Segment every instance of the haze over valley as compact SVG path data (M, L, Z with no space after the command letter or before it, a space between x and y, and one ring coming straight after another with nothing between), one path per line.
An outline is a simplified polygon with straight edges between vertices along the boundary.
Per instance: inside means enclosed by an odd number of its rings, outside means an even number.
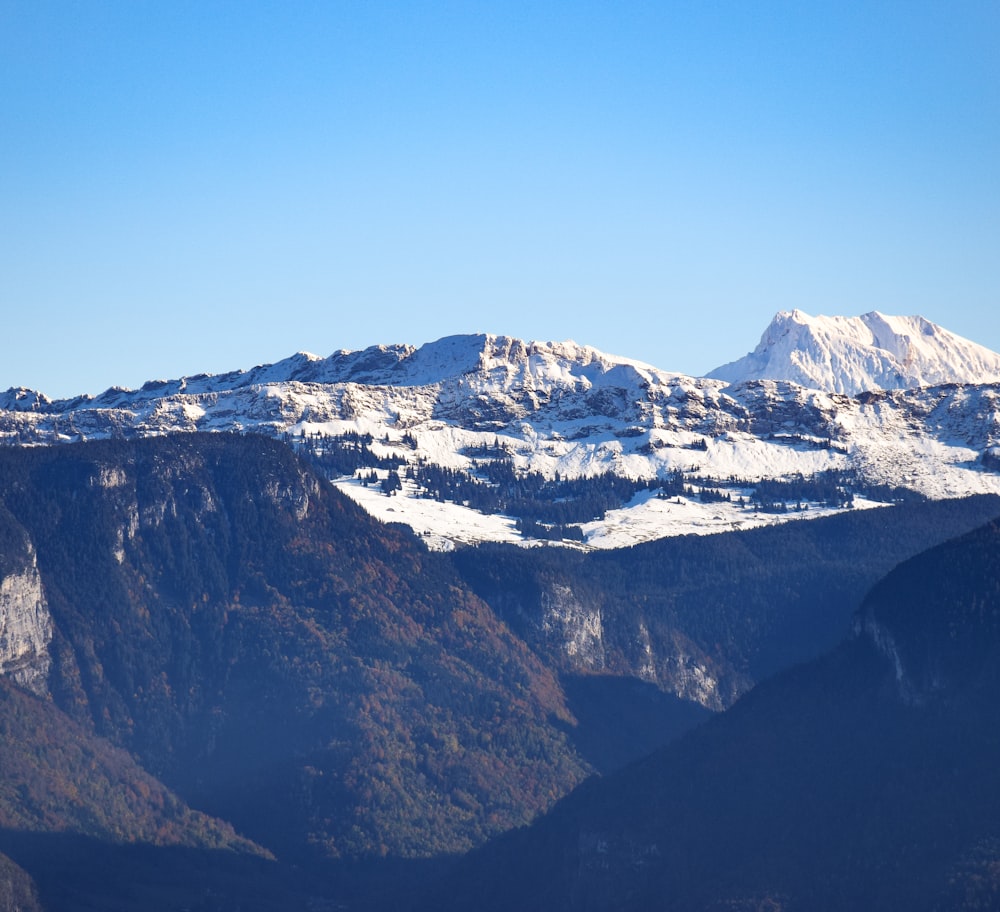
M704 876L679 880L656 861L675 838L649 775L693 784L682 817L711 843L729 822L699 801L731 753L777 724L792 782L809 789L811 757L782 720L804 700L816 702L816 739L839 738L840 713L868 712L864 688L880 686L876 725L889 725L872 764L892 763L902 744L934 737L935 709L893 735L907 707L938 706L940 620L928 603L919 624L870 608L865 594L900 563L939 546L955 558L916 558L913 568L938 567L942 590L979 580L973 602L958 594L953 609L992 687L991 521L1000 511L999 357L918 317L817 318L778 313L737 379L691 378L572 343L531 343L500 336L451 336L421 347L383 346L321 358L302 354L246 372L196 376L55 402L23 388L3 394L0 482L0 679L6 779L0 802L5 888L21 909L174 908L176 903L214 908L465 908L483 901L478 887L515 865L531 898L511 885L488 888L495 908L648 908L648 890L668 890L683 908L709 908L712 901L818 903L813 876L860 884L821 895L828 908L846 908L877 892L886 908L919 908L909 887L836 860L859 833L836 829L806 867L759 859L760 878L736 877L742 856L700 848ZM919 842L926 896L951 896L966 864L992 865L988 804L937 854ZM898 866L896 821L918 813L915 833L933 832L932 805L902 803L885 824L884 844L871 856ZM984 759L978 689L953 738ZM532 845L535 835L583 846L575 875ZM613 801L595 823L564 823L596 802ZM859 703L827 709L832 692L858 687ZM650 856L641 878L626 874L635 851ZM788 672L802 662L833 663L840 671ZM781 376L812 364L812 387ZM842 789L867 773L861 762L842 771ZM948 652L948 668L962 668L966 639ZM762 800L753 785L732 793L734 803ZM971 813L972 791L947 798ZM733 894L706 887L733 877ZM977 896L995 890L975 873ZM895 673L894 694L876 682Z
M1000 245L1000 7L992 0L858 4L575 2L154 3L10 1L0 5L0 629L0 912L979 912L1000 909L1000 305L997 268Z

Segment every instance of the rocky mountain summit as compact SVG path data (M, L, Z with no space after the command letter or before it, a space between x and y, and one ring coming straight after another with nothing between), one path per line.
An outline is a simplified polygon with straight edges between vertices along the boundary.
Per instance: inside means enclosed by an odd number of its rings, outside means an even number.
M31 390L9 390L0 397L0 438L25 444L205 431L253 432L287 439L327 458L328 475L378 518L408 523L440 547L468 541L571 537L585 547L615 547L674 534L711 532L777 522L805 512L810 516L908 495L943 498L1000 491L1000 356L916 317L811 318L798 311L776 317L756 353L705 378L689 377L571 343L541 343L485 334L447 337L420 347L378 346L322 358L304 353L250 370L147 383L137 391L114 388L98 396L52 401ZM617 478L630 483L589 511L527 513L509 498L487 501L478 495L504 474L548 482L550 502L581 498L558 487L573 479ZM820 479L819 486L760 494L761 482ZM782 359L795 378L770 379Z
M855 395L864 391L900 389L955 383L992 383L1000 380L1000 355L955 334L919 316L888 316L875 311L856 317L813 317L799 310L778 313L765 331L756 349L742 358L711 371L707 376L733 383L763 379L782 380L828 392Z

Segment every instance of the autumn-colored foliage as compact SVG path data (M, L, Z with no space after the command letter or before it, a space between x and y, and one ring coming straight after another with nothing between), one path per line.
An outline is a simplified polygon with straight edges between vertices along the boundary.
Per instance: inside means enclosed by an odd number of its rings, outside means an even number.
M558 681L461 581L445 558L428 552L408 533L378 524L325 483L284 445L257 437L191 435L129 442L110 441L40 450L7 450L0 453L0 500L33 544L56 631L49 687L56 705L86 729L134 753L146 768L196 806L235 823L240 831L277 851L342 857L427 855L465 850L504 829L527 822L583 778L587 770L567 743L561 725L570 719Z

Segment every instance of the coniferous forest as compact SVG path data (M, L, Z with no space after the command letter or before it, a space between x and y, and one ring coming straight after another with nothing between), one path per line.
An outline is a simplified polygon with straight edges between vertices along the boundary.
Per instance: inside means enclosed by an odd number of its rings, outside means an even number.
M434 554L404 528L379 524L332 488L312 455L254 435L185 436L0 451L0 571L6 579L38 580L43 596L30 604L49 640L0 683L0 876L10 909L398 909L428 903L459 908L525 847L537 863L523 881L546 900L538 908L598 908L620 884L590 880L588 854L577 880L531 841L557 831L590 797L629 809L648 769L692 784L687 805L663 804L699 839L713 839L721 806L700 804L710 770L739 782L741 752L760 753L754 740L792 717L780 680L806 675L796 701L813 701L816 745L837 733L851 714L827 692L844 686L834 673L786 670L816 657L866 654L853 633L877 617L914 663L914 691L927 692L939 671L962 668L966 650L984 662L993 628L954 627L994 616L994 589L975 590L975 611L941 627L908 628L906 609L938 590L897 570L888 598L872 587L913 556L979 527L1000 512L998 498L913 502L754 531L658 541L615 553L492 545ZM753 896L798 908L812 893L766 864ZM926 564L933 579L948 580L951 567L972 581L983 562L957 547L950 557ZM850 685L859 700L883 678L876 658L820 659L867 669ZM810 761L807 746L781 748L768 775L796 782L787 764ZM860 733L898 725L886 684L878 684L883 715L858 723ZM726 762L684 760L692 746L722 744L737 745ZM662 875L650 859L634 894L641 909ZM523 894L494 887L495 908L533 908ZM670 889L696 909L716 900L669 879ZM528 476L519 495L545 504L546 488ZM933 645L946 635L955 641L944 665L935 664ZM641 852L677 853L671 837L657 836ZM989 844L974 842L966 863L981 871ZM835 828L818 848L831 857L845 848ZM599 479L578 489L581 502L614 483ZM609 870L618 870L623 836L617 835ZM497 478L513 486L517 477L498 467ZM757 841L741 823L733 838ZM774 745L794 735L774 728ZM962 686L989 687L977 674Z

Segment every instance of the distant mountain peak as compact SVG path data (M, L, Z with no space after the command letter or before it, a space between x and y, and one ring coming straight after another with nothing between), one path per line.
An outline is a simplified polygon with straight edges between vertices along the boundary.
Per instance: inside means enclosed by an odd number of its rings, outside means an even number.
M833 316L811 316L798 309L779 312L767 327L757 347L742 358L712 370L707 377L733 383L763 379L782 380L829 392L853 395L864 391L914 388L949 383L985 383L1000 380L1000 355L919 316L893 316L874 311L855 317Z
M554 481L546 496L562 503L561 483L577 479L579 524L570 521L572 541L603 549L674 534L705 533L819 515L855 504L880 502L896 488L936 499L1000 491L1000 384L978 378L1000 378L1000 357L918 317L814 317L794 311L777 314L741 371L699 379L571 342L533 341L484 333L447 336L421 345L393 344L317 356L303 352L246 370L149 381L136 391L114 387L97 396L54 401L24 388L0 393L0 442L26 445L195 431L251 432L280 437L304 448L320 447L332 479L380 519L409 523L437 547L484 540L520 541L563 534L565 522L519 529L507 503L466 493L499 490L498 472ZM783 482L791 477L811 479L809 492L785 490L788 497L754 507L754 487L764 479ZM388 496L355 475L374 467L408 483ZM585 488L605 476L623 481L603 509ZM418 466L444 468L474 487L437 490L443 479ZM855 397L828 393L935 383L940 384ZM820 484L850 472L853 489ZM675 497L667 497L664 486L678 485Z

